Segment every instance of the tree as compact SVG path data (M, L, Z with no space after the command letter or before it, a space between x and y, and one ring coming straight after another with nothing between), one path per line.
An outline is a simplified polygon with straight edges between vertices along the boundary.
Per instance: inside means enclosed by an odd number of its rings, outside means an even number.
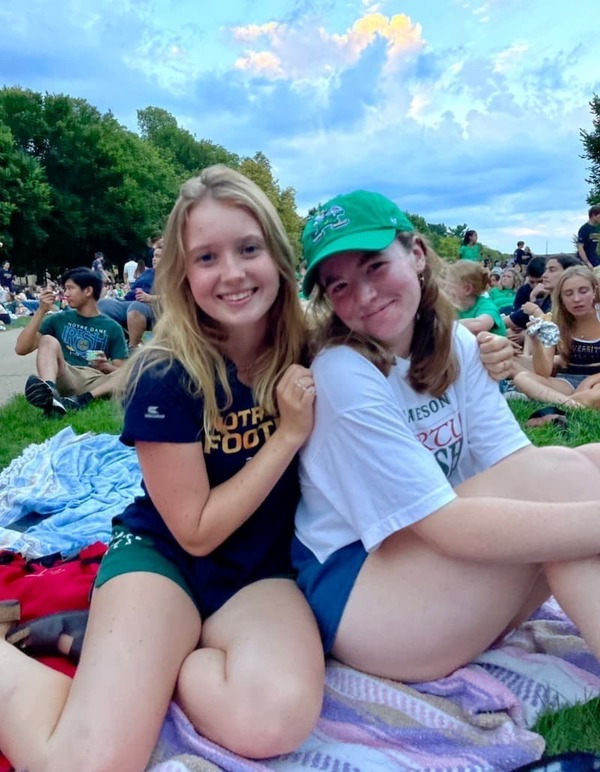
M271 163L263 152L257 152L252 158L246 157L242 161L238 170L248 177L263 190L279 214L298 261L301 254L300 237L304 220L296 213L295 192L290 186L282 191L277 180L273 176Z
M119 124L110 112L103 115L86 101L62 95L42 95L17 88L0 90L0 118L11 130L17 147L33 162L39 164L51 189L51 210L40 217L38 224L48 235L43 255L29 254L30 263L43 261L53 274L65 268L90 263L93 252L98 249L105 251L110 261L119 263L131 252L144 249L147 237L161 227L175 198L179 180L175 171L156 148Z
M595 94L590 102L590 109L592 113L592 120L593 130L589 132L585 130L580 130L580 134L584 147L584 152L581 157L590 161L590 177L585 179L591 186L590 192L587 198L587 202L591 205L600 203L600 97Z
M199 141L187 130L179 127L176 118L162 108L148 107L137 112L139 130L142 138L159 149L166 159L175 166L182 180L198 174L203 168L217 163L221 163L237 169L240 163L239 156L228 151L223 147L204 139Z
M30 256L37 253L47 238L47 233L42 224L50 213L52 193L39 162L18 147L8 126L0 122L0 238L4 243L5 255L9 257L17 273L25 273L30 264Z

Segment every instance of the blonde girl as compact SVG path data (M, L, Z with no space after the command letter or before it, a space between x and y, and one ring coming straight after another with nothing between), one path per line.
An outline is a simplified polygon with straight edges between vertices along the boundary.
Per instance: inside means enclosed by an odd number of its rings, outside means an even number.
M102 564L93 597L79 666L73 681L35 661L1 638L0 643L0 748L16 768L37 771L141 770L146 767L173 694L199 733L241 755L262 758L294 750L310 733L319 715L323 690L323 654L313 616L291 577L289 549L298 490L296 455L313 425L314 388L311 373L301 365L304 337L295 281L292 251L274 207L255 184L230 169L216 165L184 184L167 224L164 251L155 280L163 308L152 342L135 357L130 375L122 440L136 447L144 479L144 493L113 524L113 538ZM81 634L69 616L62 626L38 620L27 627L39 637L55 635L58 649ZM18 604L0 603L0 626L4 633L18 614ZM26 629L8 632L16 642Z
M566 269L560 276L552 294L553 317L559 327L560 339L557 345L544 347L537 336L533 336L531 349L534 372L521 372L514 376L515 387L533 399L575 406L600 407L600 322L597 310L600 306L600 293L598 279L592 271L584 266L574 266Z
M510 267L503 269L501 274L499 286L490 288L488 292L489 297L501 313L510 313L513 308L517 291L522 284L522 278L519 270L515 268Z
M488 285L489 273L481 264L468 260L463 260L449 265L446 270L447 288L457 307L457 317L464 326L475 334L486 331L501 335L506 335L506 327L497 307L488 296L486 290Z

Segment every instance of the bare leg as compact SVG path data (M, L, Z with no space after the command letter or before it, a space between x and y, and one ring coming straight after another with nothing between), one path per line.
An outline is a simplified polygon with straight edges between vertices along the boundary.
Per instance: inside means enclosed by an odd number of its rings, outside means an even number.
M134 348L140 345L147 326L147 319L140 311L130 310L127 314L127 328L129 336L129 344L130 348Z
M334 645L334 654L344 662L372 673L403 680L420 680L440 677L472 659L514 624L519 622L538 606L549 592L540 564L521 565L472 562L451 557L437 552L408 529L389 536L379 549L369 555L358 577L345 609ZM457 491L463 497L497 496L507 499L555 502L588 501L600 498L600 476L596 462L598 455L597 446L591 446L583 452L557 447L524 449L458 486ZM589 601L585 607L577 603L578 595L600 598L600 559L592 558L563 565L573 590L562 589L560 568L550 568L549 579L553 589L568 614L573 608L576 624L597 601ZM590 646L600 639L600 613L588 621ZM589 560L598 566L598 579L589 565Z
M36 365L38 375L41 379L46 380L56 381L58 375L64 371L64 359L59 341L51 335L42 335L37 348Z
M522 370L514 375L513 381L517 389L531 398L539 401L555 403L572 407L581 407L581 404L573 399L574 390L567 381L555 378L544 378L533 373Z
M572 398L577 403L582 406L592 408L600 408L600 390L597 386L597 388L587 389L580 391L575 391Z
M312 730L318 718L322 703L324 676L323 652L315 621L301 593L290 579L269 579L246 586L204 623L201 647L187 658L180 672L177 695L184 711L202 734L246 757L263 758L295 750Z
M552 591L561 606L577 626L596 657L600 660L600 556L576 561L546 564L545 572Z
M73 681L30 658L0 639L0 747L15 767L33 772L72 772L117 769L121 772L139 772L147 763L161 727L182 661L196 645L200 631L200 622L195 606L183 590L170 580L155 574L140 572L116 577L94 593L81 661Z

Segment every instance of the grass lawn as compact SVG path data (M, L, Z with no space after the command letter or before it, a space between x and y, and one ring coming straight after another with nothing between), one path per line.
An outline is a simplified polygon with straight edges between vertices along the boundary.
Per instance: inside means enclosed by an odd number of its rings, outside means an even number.
M59 419L46 419L39 410L29 405L23 396L17 396L0 408L0 469L4 468L29 444L42 442L70 423L76 433L90 432L119 434L121 425L121 410L115 402L103 400L95 401L83 410ZM568 751L588 751L600 754L600 697L585 704L545 714L538 721L534 729L545 737L547 745L546 754L552 755ZM568 425L565 429L549 425L525 431L535 445L562 445L573 447L600 439L600 410L569 411ZM513 411L522 426L532 412L541 405L532 402L510 401Z

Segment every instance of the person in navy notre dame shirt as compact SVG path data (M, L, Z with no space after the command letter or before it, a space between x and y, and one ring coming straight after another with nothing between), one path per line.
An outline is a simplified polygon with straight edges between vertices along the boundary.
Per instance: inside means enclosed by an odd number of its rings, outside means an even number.
M216 165L184 184L168 221L163 255L155 280L164 304L152 342L140 349L129 364L122 441L135 445L143 474L144 493L113 521L113 537L100 568L92 599L79 667L73 681L37 663L0 636L0 749L17 769L145 769L173 694L199 733L242 756L263 758L295 750L311 731L321 710L324 680L323 651L314 617L293 579L290 554L294 512L299 494L296 454L312 429L315 394L311 372L302 365L305 335L295 279L293 253L274 207L254 183L231 169ZM6 632L16 607L0 603L0 626Z

